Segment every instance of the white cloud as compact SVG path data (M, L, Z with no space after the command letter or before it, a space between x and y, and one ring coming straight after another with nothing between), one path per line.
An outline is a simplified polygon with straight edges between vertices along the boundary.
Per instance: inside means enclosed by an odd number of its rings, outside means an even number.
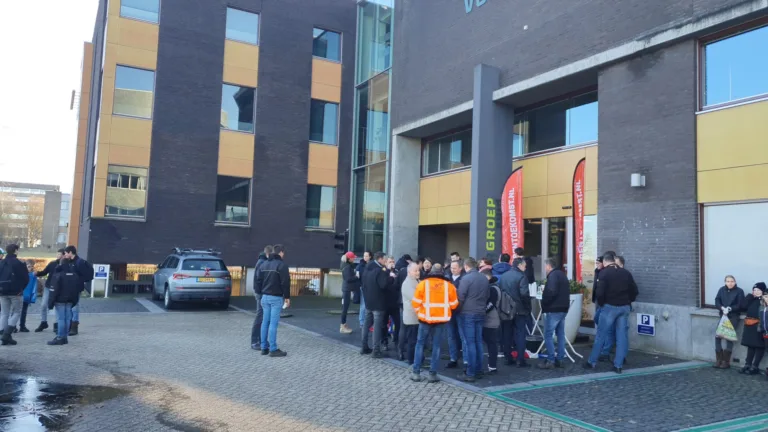
M68 193L72 189L77 131L76 112L69 109L72 89L79 93L83 46L83 42L91 40L99 0L38 0L37 2L0 1L0 38L2 42L4 63L0 71L0 180L60 185L62 190Z

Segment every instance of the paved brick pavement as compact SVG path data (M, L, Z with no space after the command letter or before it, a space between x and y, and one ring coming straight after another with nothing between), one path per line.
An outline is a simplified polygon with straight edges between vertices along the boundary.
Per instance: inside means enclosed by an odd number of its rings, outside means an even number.
M52 333L18 335L19 346L0 348L5 371L68 384L103 385L129 390L129 395L77 407L70 418L72 431L301 431L373 430L400 431L493 431L568 431L577 429L544 416L444 383L432 385L410 383L404 369L359 355L324 339L287 327L280 329L280 345L289 352L288 358L276 359L261 356L248 346L252 316L237 312L206 312L91 315L79 336L70 338L70 345L50 348L44 344Z
M87 313L145 313L149 311L133 298L135 296L121 296L116 298L96 298L84 297L79 300L80 314ZM27 327L31 328L38 325L40 320L40 309L42 306L42 298L38 296L38 301L30 305L28 310ZM55 314L54 311L49 311L49 321L53 320Z
M555 386L503 394L502 396L610 430L635 432L646 431L656 432L677 430L766 413L765 397L768 392L768 384L764 376L740 376L735 369L724 371L703 367L688 370L611 379L578 384ZM765 430L761 427L740 430ZM715 427L709 430L722 430Z

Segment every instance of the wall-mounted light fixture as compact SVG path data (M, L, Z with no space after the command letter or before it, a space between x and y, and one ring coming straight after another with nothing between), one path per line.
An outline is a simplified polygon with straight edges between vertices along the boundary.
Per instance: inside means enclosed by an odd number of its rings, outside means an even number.
M631 187L636 188L642 188L646 186L646 176L638 173L634 173L632 174L631 175Z

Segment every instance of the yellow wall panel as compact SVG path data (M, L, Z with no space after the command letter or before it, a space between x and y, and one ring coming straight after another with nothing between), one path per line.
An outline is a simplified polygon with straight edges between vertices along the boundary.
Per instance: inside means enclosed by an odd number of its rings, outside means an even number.
M74 173L74 185L72 193L72 200L78 199L78 200L82 199L82 186L84 177L83 173Z
M130 19L120 18L117 25L119 34L117 43L122 46L132 47L144 50L157 52L158 48L159 25ZM111 19L110 26L112 25Z
M95 166L96 164L95 177L96 178L102 179L106 180L107 176L109 160L110 146L109 144L99 143L97 151Z
M310 184L329 186L336 187L338 182L338 173L336 169L326 169L313 166L308 166L308 174L307 183Z
M430 208L428 209L427 210L427 224L438 224L438 208Z
M223 80L225 83L248 87L257 88L258 86L258 70L245 68L224 64L223 75Z
M106 112L102 110L102 115L99 120L98 128L99 132L98 140L99 144L104 143L108 144L111 139L111 128L112 120L113 116Z
M219 157L224 157L247 160L252 162L254 158L255 135L251 134L230 131L224 130L220 130L219 153Z
M104 77L103 82L101 98L101 110L102 116L108 116L112 114L113 110L114 93L115 79L114 77Z
M698 202L703 203L755 200L768 199L768 186L765 181L768 177L768 164L718 170L698 172Z
M231 158L219 157L218 162L218 168L217 170L218 174L222 175L245 178L253 178L253 161Z
M320 59L314 58L312 62L312 83L318 83L336 87L341 87L341 76L342 64Z
M537 197L533 197L523 198L523 218L526 219L542 218L547 217L547 196L539 196Z
M563 207L572 206L572 195L569 193L562 194L547 195L547 217L564 217L573 215L573 209L563 209Z
M420 207L424 209L437 207L439 203L437 196L438 186L437 180L436 176L431 178L427 178L420 180Z
M547 190L549 195L567 193L571 191L573 183L573 176L577 163L585 157L585 149L578 149L576 150L558 153L548 156L547 169L548 167L548 177Z
M336 86L332 86L325 84L316 82L312 82L311 91L311 98L330 102L340 103L341 88Z
M108 163L111 165L133 166L140 167L148 167L150 160L150 147L142 148L132 146L118 145L110 144Z
M94 182L94 189L93 194L91 216L94 217L104 217L105 206L106 192L106 179L100 179L96 178Z
M338 170L338 147L336 146L322 144L310 143L309 146L309 151L308 166L332 170Z
M420 211L419 224L424 225L459 223L469 222L471 172L467 170L454 173L425 178L420 180Z
M528 197L543 196L547 195L548 175L548 158L543 156L522 161L521 165L523 173L523 197Z
M128 46L118 45L117 50L117 64L152 70L156 69L157 52L145 50Z
M586 158L585 177L585 190L590 191L598 191L598 146L593 146L585 149Z
M121 1L119 0L110 0L108 3L108 15L110 16L110 20L112 16L119 17L120 13L120 5Z
M115 145L127 146L145 148L149 148L151 143L152 124L151 120L117 116L112 116L111 121L111 131L109 143Z
M115 18L109 17L107 24L107 34L106 38L107 42L112 43L118 43L120 36L120 32L119 28L121 19L119 18Z
M471 198L471 171L467 170L459 173L458 177L460 192L460 197L466 197L467 201L466 204L469 205Z
M596 215L598 206L597 202L598 196L597 190L585 190L584 207L584 215Z
M105 52L103 70L103 75L105 78L108 77L115 78L115 67L117 62L118 52L118 45L114 43L107 43L107 46ZM114 85L114 79L113 82Z
M243 68L247 69L258 70L259 58L259 46L247 44L230 40L225 40L224 64Z
M768 164L768 101L759 102L697 115L697 169L701 171L738 167L761 164Z

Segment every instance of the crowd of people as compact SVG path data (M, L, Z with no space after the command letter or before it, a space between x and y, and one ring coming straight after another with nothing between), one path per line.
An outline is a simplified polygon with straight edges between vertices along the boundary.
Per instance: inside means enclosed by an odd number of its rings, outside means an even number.
M456 252L450 254L450 260L443 265L427 257L412 258L408 253L397 260L380 252L365 252L361 260L351 251L342 257L342 308L340 332L346 335L353 332L348 323L349 304L360 304L361 354L379 358L386 357L390 341L394 343L398 359L412 366L411 379L420 382L422 365L428 360L428 382L436 382L443 338L447 338L449 359L446 369L461 369L458 378L468 383L498 372L497 358L504 358L506 365L522 368L530 367L526 349L528 337L533 328L532 299L536 294L533 263L521 247L511 256L503 253L495 263L488 259L463 258ZM620 374L627 349L629 304L637 297L637 287L630 273L616 263L615 253L609 251L601 260L595 289L599 313L596 352L584 366L593 367L615 345L614 370ZM542 369L560 368L565 357L565 318L570 307L570 284L566 275L553 258L544 261L546 280L540 303L544 315L544 351L537 366Z
M41 322L34 332L40 333L49 327L47 321L49 310L55 309L57 321L54 325L55 338L47 343L49 345L64 345L68 343L68 337L77 335L79 327L79 309L78 304L81 293L87 289L87 283L93 280L93 266L78 256L76 247L70 246L58 251L57 258L49 263L43 271L34 272L35 260L21 261L17 255L19 249L18 245L12 244L0 250L0 330L2 334L0 344L4 346L18 344L12 335L16 333L26 333L30 331L26 326L28 306L36 302L41 278L46 278L42 288Z

